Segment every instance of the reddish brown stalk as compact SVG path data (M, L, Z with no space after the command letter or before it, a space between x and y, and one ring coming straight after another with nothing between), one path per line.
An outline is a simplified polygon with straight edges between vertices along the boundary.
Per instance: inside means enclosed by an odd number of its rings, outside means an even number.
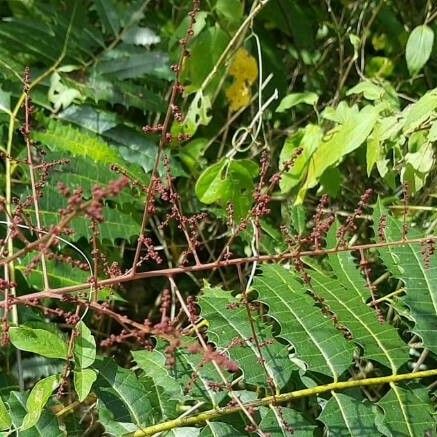
M169 97L167 110L163 124L158 127L161 133L158 151L152 171L149 185L147 191L140 230L134 257L133 265L131 271L131 275L135 275L140 257L142 246L142 237L146 227L149 216L149 205L153 196L153 182L158 172L159 163L160 163L163 150L171 138L169 133L173 119L175 118L179 119L179 111L175 111L177 97L183 92L183 88L180 82L180 76L184 62L189 55L187 48L190 41L194 33L193 27L195 23L197 13L199 12L200 0L193 0L193 7L189 15L191 19L185 38L180 41L181 49L181 53L178 62L172 69L175 73L175 80ZM146 126L143 131L147 132L150 131L150 127Z
M356 245L345 248L340 248L313 250L286 253L275 255L263 255L240 258L232 258L228 260L218 261L191 266L183 266L137 273L135 275L131 274L121 275L111 278L98 281L99 286L114 286L119 284L152 277L172 277L181 274L185 274L220 268L235 265L239 265L254 262L262 263L269 262L279 262L309 256L322 256L345 252L382 248L399 246L407 244L420 244L425 241L437 241L437 236L430 236L421 238L388 242L373 243ZM71 286L57 288L52 290L33 293L15 299L19 300L23 298L29 299L36 298L39 299L59 294L71 293L89 288L89 283L84 283ZM0 307L5 305L2 301Z

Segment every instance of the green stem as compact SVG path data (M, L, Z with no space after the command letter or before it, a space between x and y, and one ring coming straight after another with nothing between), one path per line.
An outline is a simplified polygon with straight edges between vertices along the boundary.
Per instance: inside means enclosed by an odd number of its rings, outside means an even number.
M244 404L245 408L255 408L265 406L281 404L305 397L313 396L332 391L338 391L356 387L387 384L392 384L397 382L429 377L433 376L437 376L437 368L429 370L404 374L395 374L387 376L337 382L273 396L268 396L258 400ZM190 417L183 417L147 427L131 433L125 434L125 437L141 437L146 436L180 427L200 425L208 421L217 419L223 416L233 414L242 410L238 405L233 407L225 407L207 411Z

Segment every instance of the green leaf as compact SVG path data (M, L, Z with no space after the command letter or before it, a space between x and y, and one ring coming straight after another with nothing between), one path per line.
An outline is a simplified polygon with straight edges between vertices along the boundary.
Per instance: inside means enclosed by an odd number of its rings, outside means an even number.
M354 347L352 343L346 340L334 326L332 322L323 315L313 299L306 293L306 287L296 280L293 274L280 265L267 265L262 267L262 275L256 277L253 286L258 293L258 300L269 307L269 316L277 321L280 326L278 337L285 339L295 347L295 356L305 362L308 370L327 374L335 378L346 370L352 363L352 358Z
M317 104L319 96L312 92L303 92L301 93L293 93L288 95L282 99L278 107L277 106L276 112L284 112L289 109L300 104L305 104L314 106Z
M162 52L156 51L144 51L142 48L140 53L132 53L128 50L116 49L111 50L111 58L108 57L97 64L95 68L95 74L105 76L115 79L121 80L137 78L141 78L147 75L153 76L162 79L171 80L172 73L169 67L169 62L168 55Z
M435 114L435 111L437 107L437 90L434 89L424 94L418 101L413 104L406 107L403 112L405 115L405 119L403 127L403 133L410 133L416 129L425 121Z
M365 281L352 257L349 253L341 252L330 256L328 261L336 276L336 279L329 276L316 266L310 272L312 289L323 298L330 308L351 332L353 340L363 348L365 358L378 362L390 368L394 374L402 365L408 361L408 347L399 336L396 329L388 323L381 323L378 319L376 312L367 305L370 294ZM336 229L334 228L329 232L328 239L331 247L335 247L336 236Z
M367 169L367 176L370 177L372 170L374 166L380 158L381 152L381 147L380 140L377 136L373 135L367 141L366 157Z
M185 338L182 346L175 351L175 364L174 368L170 370L171 375L178 381L183 388L186 398L207 403L215 407L229 394L224 390L214 390L214 383L222 380L221 376L211 362L205 362L204 353L200 352L194 353L189 349L198 347L198 341L193 338ZM225 373L226 382L230 382L232 378L231 374ZM159 349L164 349L164 346Z
M116 163L124 164L117 151L111 147L98 136L83 132L68 125L52 119L48 123L45 131L37 131L32 134L36 141L39 141L53 150L69 152L74 156L85 157L93 161L109 165Z
M47 260L46 263L46 268L49 286L55 288L77 285L89 281L90 273L64 263ZM24 276L29 286L40 289L44 287L44 273L42 269L41 260L39 260L38 265L29 273L26 272L27 267L34 257L33 255L28 254L21 260L19 264L15 266L16 270L21 272Z
M434 32L428 25L419 25L413 29L413 30L410 34L407 42L405 55L409 72L412 77L419 72L426 63L430 57L432 50L434 39Z
M357 400L353 397L340 393L333 392L331 397L324 407L318 419L324 423L327 429L329 435L359 437L372 437L381 435L375 423L377 411L369 402Z
M375 107L369 105L365 107L357 113L352 115L345 121L343 125L336 130L329 139L321 143L310 159L308 174L305 183L298 196L298 201L301 202L307 189L314 187L323 173L329 166L337 164L342 158L356 149L364 143L371 133L378 118L379 110Z
M138 366L144 373L144 375L152 379L157 386L164 387L167 392L171 393L173 399L182 399L182 392L180 383L181 382L170 376L169 372L165 364L166 359L164 354L157 350L151 351L142 350L140 351L131 351L134 360Z
M313 437L315 431L317 426L305 418L303 414L293 409L280 406L272 406L269 408L262 407L260 410L262 417L262 419L259 425L263 431L272 437L288 437L291 433L293 436L304 437Z
M271 378L277 388L281 388L287 383L292 371L296 367L289 361L287 348L274 340L270 328L263 323L259 316L252 314L252 319L259 343L266 345L259 349L253 337L253 333L249 322L242 323L247 317L247 310L242 301L233 297L231 293L220 288L205 287L200 297L199 302L202 317L209 322L208 337L218 348L228 348L229 358L240 367L248 384L259 385L264 385L267 378ZM229 348L229 344L238 339L238 343ZM264 366L260 363L261 359L264 359Z
M407 436L412 437L419 436L432 435L435 429L435 421L432 416L433 414L433 408L429 399L428 392L424 387L421 387L416 384L409 384L404 387L395 386L394 384L390 384L392 389L377 403L383 410L385 414L384 419L384 425L392 432L391 436Z
M99 16L100 20L106 33L112 33L115 37L121 29L121 24L120 15L113 0L94 0L94 6Z
M18 327L11 327L9 331L11 342L17 349L34 353L50 358L54 358L67 359L67 346L66 341L59 336L49 331L41 329L34 329L24 326Z
M308 169L308 164L311 157L321 144L323 136L323 131L320 126L312 124L308 124L305 128L288 138L286 140L280 154L279 162L281 167L283 168L284 163L291 159L297 148L302 148L302 153L295 161L293 166L288 171L283 173L280 180L280 184L281 192L284 193L288 192L306 177Z
M130 430L134 430L144 426L151 425L154 413L154 407L145 388L132 370L125 369L116 365L112 359L97 360L93 366L98 370L98 378L94 387L96 394L107 411L105 413L105 426L113 426L115 422L120 422L127 425Z
M381 87L369 80L364 80L359 83L352 88L347 91L346 95L360 94L361 92L365 98L369 100L380 100L384 96L385 92L384 88Z
M9 114L10 114L10 104L11 94L8 92L3 91L0 87L0 112L5 112Z
M226 423L220 422L209 422L208 425L203 428L202 429L199 435L201 437L228 437L233 436L237 437L242 435L234 427Z
M217 203L224 207L230 202L233 204L236 219L238 220L245 216L249 209L252 199L253 180L256 176L258 172L258 166L253 161L245 159L241 160L232 160L224 159L205 169L198 179L195 188L196 194L200 201L207 204Z
M76 326L76 332L77 336L75 341L74 350L75 363L80 369L84 369L88 367L94 363L96 355L96 343L94 337L89 329L82 320Z
M76 124L96 134L101 134L117 125L117 118L116 113L98 110L90 106L84 105L72 105L57 115L58 117L63 120Z
M27 413L20 428L23 431L28 429L37 424L45 406L53 392L59 385L61 379L59 375L52 375L37 382L32 389L26 402L26 407Z
M232 30L240 23L243 17L243 4L238 0L217 0L215 8L219 17L223 18L223 24L228 27Z
M48 408L44 409L37 423L32 427L26 430L19 430L19 436L22 437L65 437L65 432L59 429L58 421L55 415ZM27 413L26 408L26 402L28 398L28 393L11 391L9 395L8 403L10 410L13 423L15 428L19 428L23 421L23 420Z
M430 265L426 267L419 245L406 243L401 246L396 246L378 249L380 256L388 270L396 277L403 281L406 289L406 295L402 299L408 307L415 322L413 331L422 338L425 347L437 354L437 337L435 333L437 326L437 260L435 256L429 258ZM384 215L387 225L383 230L386 241L398 241L403 239L403 224L390 215L379 200L375 207L373 215L373 224L375 235L379 235L379 228L380 220ZM408 238L416 238L422 235L413 229L409 233Z
M229 37L224 30L217 26L211 26L203 30L195 39L191 45L190 49L191 55L184 67L182 80L188 80L192 83L184 90L188 93L196 91L200 88L204 80L212 70L228 43Z
M74 370L74 384L75 390L78 396L79 402L83 402L86 398L90 392L93 384L97 378L97 373L92 369L85 369L81 370Z
M2 398L0 396L0 431L2 431L10 428L12 424L12 420L10 416L7 408Z

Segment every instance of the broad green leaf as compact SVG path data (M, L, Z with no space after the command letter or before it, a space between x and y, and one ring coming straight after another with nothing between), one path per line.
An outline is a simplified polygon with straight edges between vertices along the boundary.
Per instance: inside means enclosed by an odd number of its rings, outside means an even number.
M335 131L329 139L322 143L310 158L308 174L304 185L298 197L298 201L301 202L307 189L314 187L317 183L320 177L327 168L338 163L342 158L356 149L368 138L373 129L378 117L379 110L375 107L369 105L365 107L358 113L351 117L340 127Z
M364 278L361 274L356 263L350 254L345 252L341 252L329 256L328 261L337 278L331 277L316 266L309 273L311 277L311 286L314 291L325 300L331 310L337 315L339 319L351 332L353 341L360 345L364 351L364 357L387 366L395 373L402 365L408 361L408 347L399 336L396 329L388 323L381 323L378 319L376 312L367 305L370 294ZM328 234L329 247L335 247L336 230L334 227Z
M408 307L415 322L413 331L422 338L425 347L437 354L437 337L435 333L437 326L437 260L435 256L430 257L430 266L426 267L421 251L420 245L406 243L402 245L378 249L381 258L390 273L405 282L406 294L402 299ZM403 224L388 213L379 200L375 207L373 215L373 223L375 235L379 235L379 228L380 220L384 215L387 225L383 230L386 241L398 241L403 239ZM420 237L420 233L413 229L408 233L409 238Z
M50 260L46 260L46 269L48 278L48 282L51 288L55 288L69 286L87 282L90 276L90 272L85 271L67 264ZM24 258L20 260L20 263L15 265L16 270L21 272L30 286L36 288L44 288L44 276L40 258L37 265L28 273L26 270L28 266L37 255L31 254L27 254ZM80 258L79 254L77 258L84 262L86 261Z
M145 88L143 84L139 85L128 81L113 81L96 74L91 74L87 82L82 84L81 93L91 98L96 102L105 101L112 105L119 104L128 109L132 107L141 109L143 111L163 112L165 107L165 103L162 97L156 93Z
M117 125L117 119L116 114L112 112L102 111L96 109L90 106L84 105L72 105L58 114L58 118L78 125L96 134L101 134Z
M74 370L74 387L76 392L78 396L79 402L83 402L86 398L90 392L93 384L97 378L97 373L92 369L85 369L81 370Z
M199 435L201 437L225 437L234 436L236 437L243 435L237 431L234 427L226 423L220 422L214 422L210 421L208 425L203 428L202 429Z
M347 91L346 95L360 94L362 93L365 98L369 100L380 100L384 96L385 92L384 88L381 87L369 80L364 80L359 83Z
M96 66L95 73L113 80L121 80L137 78L141 78L147 75L153 76L162 79L171 80L172 76L171 70L170 72L168 55L162 52L156 51L145 51L142 48L140 53L134 52L127 50L121 50L117 53L115 49L111 51L111 56L99 62Z
M17 349L34 353L50 358L54 358L67 359L67 342L59 336L49 331L41 329L34 329L24 326L18 327L11 327L9 331L11 342Z
M434 89L424 94L417 102L406 107L403 112L405 115L405 119L403 129L403 133L410 133L416 129L425 121L435 114L437 106L437 90Z
M10 428L12 424L12 420L10 416L7 408L2 398L0 396L0 431L2 431Z
M188 93L198 91L204 80L212 70L228 43L229 37L226 32L216 25L203 29L193 42L190 48L191 55L184 67L182 80L188 80L192 83L184 90Z
M122 163L121 159L117 151L102 140L99 136L83 132L71 126L52 119L48 123L47 127L45 131L37 131L33 133L34 139L39 141L53 150L68 152L75 156L85 157L93 161L109 165L116 163Z
M232 30L240 23L243 17L243 4L238 0L217 0L215 7L217 13L219 17L223 18L223 24L228 27Z
M323 408L323 410L318 419L324 423L326 427L329 436L373 437L381 435L375 423L375 420L378 413L375 407L371 405L368 401L360 401L355 398L342 393L338 393L332 392L332 396Z
M99 225L100 233L100 238L102 241L107 240L113 242L118 238L129 240L134 236L138 234L138 229L139 223L134 215L135 209L125 212L116 208L111 208L106 205L103 209L104 221ZM48 228L58 224L60 220L60 215L59 211L66 206L67 202L52 185L48 185L43 192L43 196L40 200L40 218L42 225ZM69 225L74 232L73 236L77 239L83 237L89 239L93 236L89 226L89 220L82 216L77 216L71 221ZM24 210L33 217L34 214L33 210ZM76 183L87 178L74 178ZM65 179L60 176L59 180Z
M134 425L128 427L135 429L152 424L152 419L155 413L153 404L149 398L148 392L132 370L125 369L120 367L111 359L96 361L93 367L98 370L98 377L94 389L103 406L107 409L106 416L108 424L115 422L119 422Z
M413 76L419 72L426 63L430 57L432 50L434 39L434 32L428 25L419 25L413 29L413 30L410 34L407 42L405 55L408 68L411 76Z
M170 393L174 399L182 399L182 391L180 382L175 378L171 377L165 363L165 355L159 351L155 350L153 351L141 350L131 352L134 360L138 366L144 373L144 375L152 379L157 386L165 387L166 391Z
M366 156L367 172L367 176L370 177L373 168L377 162L380 158L381 152L381 147L380 140L377 135L372 135L367 142Z
M94 363L96 355L96 343L94 337L89 329L82 320L76 326L76 332L77 336L75 340L74 349L75 364L81 369L85 369Z
M185 117L182 123L174 123L172 127L172 133L175 137L180 133L189 134L187 135L193 136L200 125L207 126L213 118L210 114L212 106L210 97L199 90L195 95L189 106Z
M260 410L262 417L260 424L260 429L272 437L287 437L291 435L301 437L313 437L315 431L317 426L309 421L301 412L285 407L272 405L270 408L262 407Z
M432 415L435 414L428 395L428 391L423 387L421 387L414 383L410 383L404 387L397 386L390 384L392 389L377 403L383 410L385 414L383 423L391 432L393 436L405 436L412 437L430 435L435 431L436 422Z
M277 321L280 327L279 337L284 339L294 346L296 356L305 362L308 370L323 373L335 378L342 373L351 365L354 348L353 344L345 339L343 335L334 327L332 321L325 317L316 305L314 300L307 294L306 287L296 280L292 273L280 265L267 265L262 267L262 274L256 277L253 286L258 293L258 300L269 307L269 316Z
M209 322L208 337L219 349L227 347L230 359L241 368L246 382L255 385L264 385L267 378L271 378L277 388L281 388L287 383L292 371L295 370L295 366L289 361L287 348L273 339L271 329L263 323L259 316L252 314L252 319L258 338L259 344L266 344L258 350L249 321L242 323L243 320L247 320L247 310L241 300L232 296L231 292L218 288L205 287L199 299L202 317ZM260 362L264 358L264 367ZM229 347L236 340L236 344Z
M282 173L279 185L282 193L285 193L289 191L305 178L308 170L308 163L311 157L320 145L323 137L323 131L320 126L312 124L308 124L305 128L288 138L287 138L281 151L279 161L280 167L283 167L285 163L291 159L297 148L302 148L302 154L296 159L294 164L289 171Z
M221 376L211 362L205 362L204 352L201 351L194 353L189 350L192 348L198 348L199 345L197 340L193 338L185 338L182 346L175 351L175 364L173 369L170 369L170 373L180 384L183 389L186 398L207 403L215 408L228 394L225 388L218 390L214 389L214 385L217 381L222 382ZM226 372L224 375L228 383L232 380L232 375ZM164 350L164 347L159 348Z
M312 92L303 92L301 93L295 93L289 94L281 100L279 105L276 110L276 112L284 112L289 109L302 103L313 106L316 105L319 97L318 95Z
M236 219L239 220L245 216L250 207L252 200L253 181L258 172L258 166L252 161L247 159L237 160L230 160L224 159L205 169L198 179L195 188L196 196L205 204L217 203L223 207L229 202L233 204Z
M65 432L60 429L58 421L55 415L51 412L49 408L44 408L37 423L32 427L26 430L19 430L19 437L65 437ZM11 417L15 428L19 428L23 421L23 420L27 413L26 408L26 402L28 398L28 393L12 391L9 395L8 404L10 408Z
M59 375L52 375L37 382L32 389L26 401L26 407L27 413L20 428L23 431L35 426L39 420L45 406L53 392L59 385L61 379Z

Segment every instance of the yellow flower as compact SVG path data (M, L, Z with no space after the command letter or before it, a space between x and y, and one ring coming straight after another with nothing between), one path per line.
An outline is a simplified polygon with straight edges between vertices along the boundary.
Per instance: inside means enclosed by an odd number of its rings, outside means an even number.
M239 80L235 80L231 86L226 90L226 96L228 100L231 111L236 111L248 105L250 101L251 96L251 92L249 87L246 82Z
M233 76L238 81L246 81L250 85L257 79L258 75L258 69L256 59L244 48L239 48L236 53L233 60L229 70L229 74Z
M228 100L231 111L236 111L248 105L251 98L251 94L250 85L254 83L258 76L258 69L256 60L245 48L239 48L236 53L229 69L229 74L235 78L232 84L226 91L226 96Z

